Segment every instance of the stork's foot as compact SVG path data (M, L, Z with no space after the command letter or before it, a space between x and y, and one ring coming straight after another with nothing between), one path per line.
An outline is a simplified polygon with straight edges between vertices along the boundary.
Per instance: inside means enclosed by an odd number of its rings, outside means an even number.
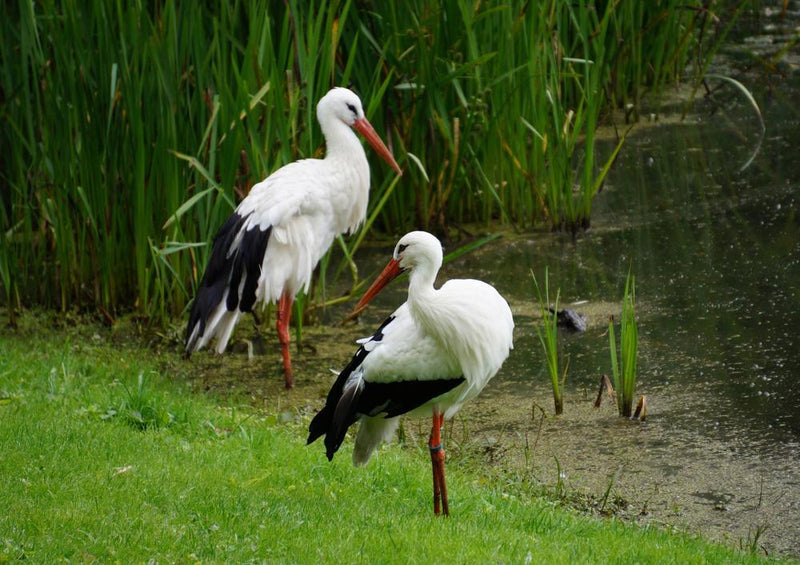
M291 372L287 373L286 373L284 378L285 384L285 388L286 390L290 390L294 388L294 380L293 375Z
M294 382L292 366L290 357L288 351L288 343L287 346L282 348L284 371L285 388L288 390L294 388Z

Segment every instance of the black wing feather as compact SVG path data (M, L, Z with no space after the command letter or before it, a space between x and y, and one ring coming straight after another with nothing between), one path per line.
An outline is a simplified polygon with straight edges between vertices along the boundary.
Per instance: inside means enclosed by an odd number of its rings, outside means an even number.
M247 274L242 291L240 310L244 312L251 312L256 300L256 292L266 249L268 243L272 228L268 227L265 231L258 228L252 228L245 233L242 241L241 252L242 262L244 263Z
M420 407L429 401L453 389L464 381L464 377L420 381L374 382L363 380L345 390L346 381L358 368L370 352L362 345L337 379L330 391L325 406L313 419L309 428L308 445L325 434L326 455L330 461L343 442L348 428L362 416L377 416L383 413L386 418L399 416ZM384 328L395 318L391 315L378 329L369 341L381 341Z
M384 412L386 418L396 417L411 411L421 406L427 402L451 390L466 380L462 377L458 378L378 383L366 383L359 397L356 409L358 415L376 416Z
M317 413L310 423L307 444L311 443L328 432L332 425L333 416L336 408L342 395L345 383L354 370L360 365L366 357L368 353L364 346L361 346L348 364L339 374L336 380L328 393L325 406ZM382 340L383 334L383 329L396 318L390 315L381 325L371 338L371 341L378 341Z
M347 390L334 411L332 426L327 430L325 438L326 454L330 461L343 442L350 426L363 416L378 416L383 414L385 418L396 417L416 409L431 400L449 391L465 381L464 377L419 381L410 381L379 383L372 383L365 381Z
M249 217L233 213L218 231L214 239L211 255L193 303L186 332L186 353L190 354L197 339L204 335L208 318L222 300L227 289L226 307L230 312L238 308L244 312L251 311L255 301L255 295L264 255L271 231L271 226L264 229L254 227L244 233L238 249L231 253L231 248L237 236L244 227ZM247 276L241 297L238 291L242 275ZM190 342L195 328L199 323L199 330Z

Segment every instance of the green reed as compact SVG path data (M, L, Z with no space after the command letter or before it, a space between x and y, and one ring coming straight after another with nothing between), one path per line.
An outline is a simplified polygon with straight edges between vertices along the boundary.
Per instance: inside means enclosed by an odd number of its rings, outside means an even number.
M619 358L618 358L613 318L609 322L609 343L614 386L616 394L618 409L620 416L631 417L633 410L633 403L635 387L637 379L638 331L635 315L635 277L629 272L626 280L620 324Z
M643 90L679 76L694 44L688 40L708 25L678 0L647 3L630 0L592 5L555 0L533 3L511 0L501 3L394 1L367 4L354 0L309 3L292 0L268 6L249 0L215 6L166 0L153 9L130 3L20 2L7 5L0 42L2 99L0 145L4 158L0 199L2 300L11 308L33 303L55 308L94 307L110 317L129 309L158 320L181 313L202 275L214 233L253 184L290 160L322 155L323 140L315 118L315 103L332 85L351 85L361 94L369 118L393 148L406 173L400 180L386 166L374 166L368 227L393 234L415 228L442 230L453 224L503 222L526 226L543 223L572 231L588 224L592 199L616 153L600 164L594 154L595 129L613 105L639 99ZM345 262L327 266L326 284L353 270L364 232L340 240Z
M547 267L545 270L544 289L543 293L533 272L531 274L538 298L542 320L541 325L537 325L537 332L543 351L553 390L555 414L563 414L563 390L562 383L566 376L566 368L563 373L560 372L558 331L557 324L558 318L557 313L560 294L560 290L557 291L554 305L551 307L549 291L549 275Z

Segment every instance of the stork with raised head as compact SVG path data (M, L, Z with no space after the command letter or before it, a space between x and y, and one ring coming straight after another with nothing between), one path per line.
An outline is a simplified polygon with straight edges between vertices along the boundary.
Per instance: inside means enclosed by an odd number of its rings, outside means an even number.
M393 435L403 414L432 415L432 428L429 443L433 470L434 514L449 513L445 480L441 430L444 419L452 417L465 402L479 394L490 379L497 373L513 346L513 317L507 302L490 284L470 279L452 279L436 290L434 282L443 260L442 249L439 240L427 232L416 231L407 234L398 241L391 260L357 305L355 312L359 312L390 281L403 271L409 271L408 300L384 321L371 337L360 341L361 345L348 365L342 370L329 393L324 407L311 421L308 439L309 444L324 435L327 456L330 461L343 442L348 427L359 421L352 460L356 466L366 464L377 447Z
M216 337L216 351L223 353L235 326L243 313L251 312L257 303L277 302L277 330L282 352L286 389L294 384L289 349L289 324L294 297L301 290L308 291L314 268L338 234L355 231L366 216L370 184L370 171L365 152L352 128L361 133L375 150L399 175L403 173L391 153L365 116L359 97L347 88L333 88L317 104L317 116L327 147L326 158L300 160L284 166L253 187L215 236L210 258L193 303L187 328L185 349L187 357Z

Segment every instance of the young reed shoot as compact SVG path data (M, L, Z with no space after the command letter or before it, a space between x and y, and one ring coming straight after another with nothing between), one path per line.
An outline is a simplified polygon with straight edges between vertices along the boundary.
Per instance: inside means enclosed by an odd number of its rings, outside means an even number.
M635 315L635 277L629 272L626 280L620 324L620 340L618 357L613 316L609 322L609 342L613 379L619 414L625 417L631 417L633 413L633 402L637 377L638 337L638 330Z
M559 415L563 413L563 391L562 382L566 375L566 370L563 377L560 371L558 330L557 326L558 318L557 313L560 294L560 289L556 292L555 304L551 307L549 289L549 275L547 267L545 271L544 294L532 270L531 273L539 304L542 318L542 322L536 329L543 351L553 390L555 414Z

